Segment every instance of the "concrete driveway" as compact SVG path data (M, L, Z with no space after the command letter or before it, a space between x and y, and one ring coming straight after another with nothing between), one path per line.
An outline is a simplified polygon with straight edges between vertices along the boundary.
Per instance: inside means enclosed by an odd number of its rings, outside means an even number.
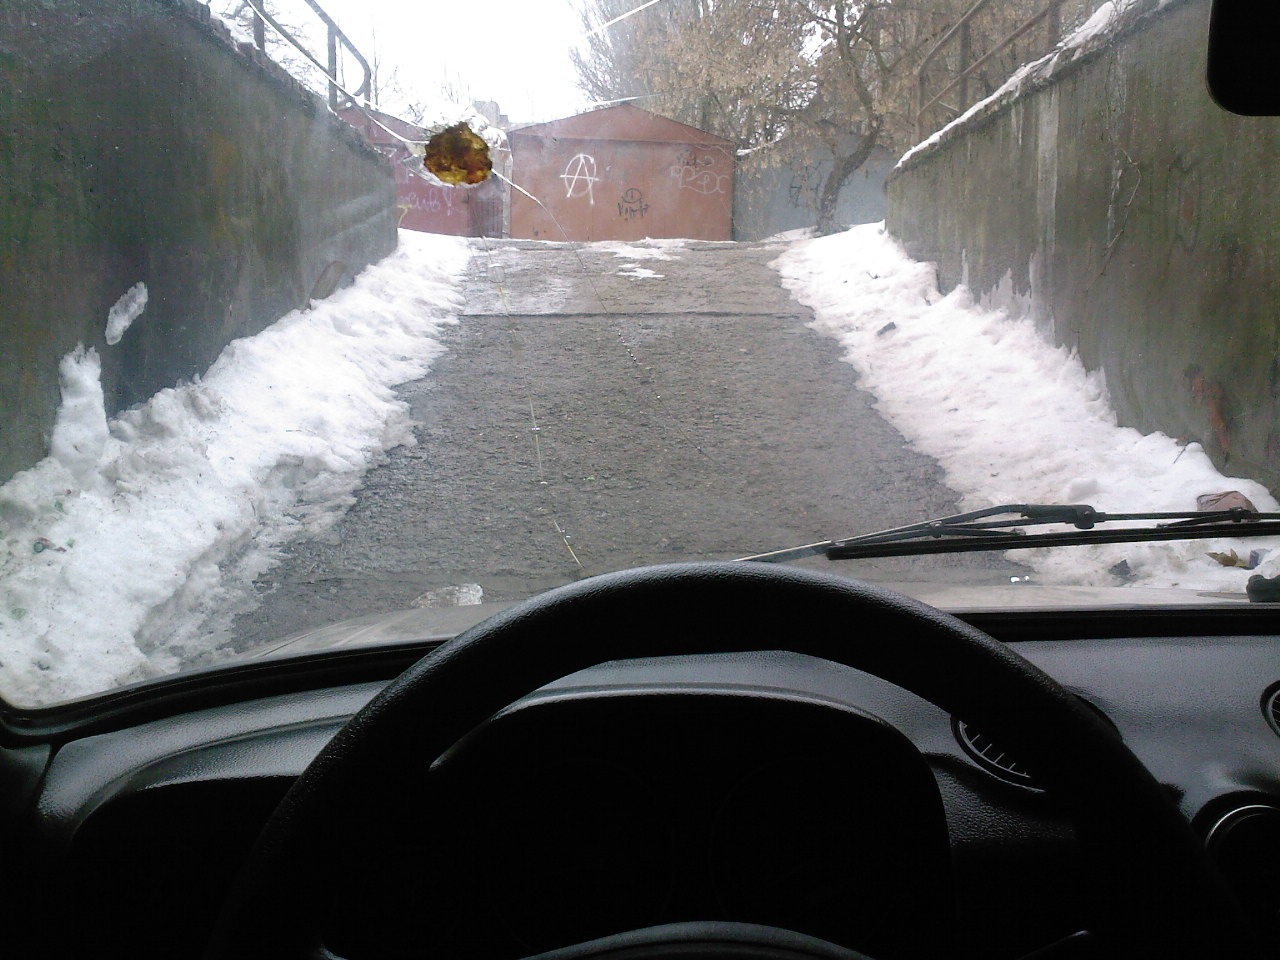
M737 556L888 527L956 511L956 494L944 486L936 463L912 450L878 414L834 342L808 329L809 311L791 299L768 264L783 248L776 244L582 245L477 239L465 288L466 312L443 339L448 349L425 378L400 388L417 424L417 445L393 450L388 463L370 472L353 508L327 537L295 544L285 562L261 579L262 607L238 620L236 645L244 648L324 623L412 605L519 598L576 578L642 564ZM840 563L839 572L868 578L998 582L1026 570L993 554Z

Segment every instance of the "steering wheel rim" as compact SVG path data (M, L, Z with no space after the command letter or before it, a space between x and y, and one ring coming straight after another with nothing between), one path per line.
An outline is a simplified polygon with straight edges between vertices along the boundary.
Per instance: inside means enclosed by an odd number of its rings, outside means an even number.
M317 956L326 892L359 843L356 825L384 820L394 808L407 756L423 757L422 770L462 736L507 705L556 679L602 662L630 658L776 650L812 655L879 676L927 699L1002 741L1029 765L1072 814L1084 844L1104 862L1097 931L1129 957L1259 956L1237 907L1211 866L1201 845L1166 793L1109 727L1056 682L1000 642L952 616L884 588L798 568L746 563L697 563L640 568L592 578L547 592L500 613L433 651L398 677L345 725L294 784L264 829L224 910L207 956L218 958Z

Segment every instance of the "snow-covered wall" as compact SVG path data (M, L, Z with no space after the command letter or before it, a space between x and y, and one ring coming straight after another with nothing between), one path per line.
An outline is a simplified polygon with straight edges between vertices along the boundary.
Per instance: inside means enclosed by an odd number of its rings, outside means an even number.
M944 289L965 281L984 300L1030 311L1061 343L1077 350L1088 368L1103 371L1115 410L1127 425L1202 442L1219 466L1280 487L1280 269L1280 119L1235 117L1215 106L1204 82L1209 0L1116 0L1059 52L1027 70L1002 94L903 159L888 184L888 228L916 259L935 261Z
M0 192L0 482L46 455L59 401L59 360L80 345L97 349L108 415L204 371L230 340L257 332L314 294L320 297L396 246L394 189L387 161L274 65L234 41L196 0L78 0L76 4L29 0L0 2Z

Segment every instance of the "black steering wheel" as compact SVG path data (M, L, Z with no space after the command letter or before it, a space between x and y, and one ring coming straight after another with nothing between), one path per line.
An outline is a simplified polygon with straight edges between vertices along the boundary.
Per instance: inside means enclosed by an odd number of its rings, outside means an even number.
M282 959L327 956L319 941L334 887L361 882L346 872L367 839L363 824L378 824L383 836L424 827L404 805L406 767L421 769L497 711L551 681L601 662L628 658L787 649L849 666L894 682L997 737L1027 762L1071 814L1094 866L1097 891L1093 932L1116 956L1188 959L1260 957L1234 902L1210 865L1203 848L1168 796L1110 728L1055 681L1005 646L956 618L883 588L796 568L746 563L701 563L643 568L589 579L539 595L482 623L426 656L383 690L337 734L293 786L267 824L222 915L209 957Z

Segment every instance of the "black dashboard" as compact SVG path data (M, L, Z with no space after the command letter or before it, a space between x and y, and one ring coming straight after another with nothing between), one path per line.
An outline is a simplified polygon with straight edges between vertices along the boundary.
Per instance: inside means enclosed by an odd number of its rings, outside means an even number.
M615 931L687 919L739 920L785 927L866 951L880 960L941 955L946 944L983 944L982 956L1015 957L1088 926L1089 864L1077 847L1071 823L1028 766L933 704L866 673L807 656L768 652L613 662L566 677L502 711L439 758L405 755L405 782L429 769L427 799L390 849L370 849L359 877L335 876L327 941L338 955L357 957L519 957ZM57 884L59 916L70 910L79 922L49 925L52 955L155 957L194 954L257 831L293 780L347 719L382 688L372 681L195 710L69 741L54 753L21 829L35 884ZM1280 744L1273 694L1280 675L1280 640L1271 636L1072 638L1016 642L1015 649L1101 713L1168 791L1210 846L1264 936L1275 942L1280 892L1272 866L1280 849Z

